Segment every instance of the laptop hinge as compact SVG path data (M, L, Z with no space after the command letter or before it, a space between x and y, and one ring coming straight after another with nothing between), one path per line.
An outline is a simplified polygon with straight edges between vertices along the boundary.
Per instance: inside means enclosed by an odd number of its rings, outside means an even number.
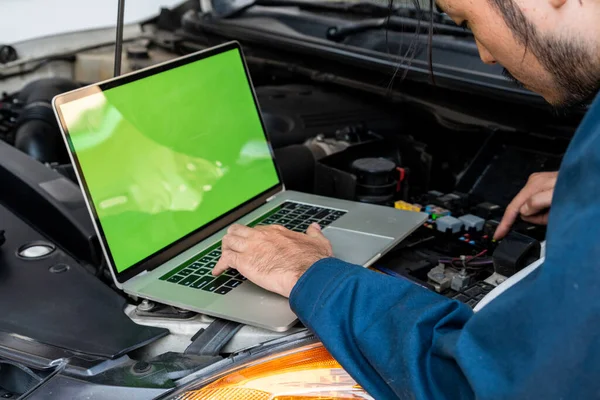
M148 273L150 271L147 269L145 269L140 272L126 281L125 283L130 283Z
M274 199L280 194L284 192L285 192L286 188L285 189L285 184L282 183L281 188L281 190L276 193L272 196L266 199L266 201L267 203Z

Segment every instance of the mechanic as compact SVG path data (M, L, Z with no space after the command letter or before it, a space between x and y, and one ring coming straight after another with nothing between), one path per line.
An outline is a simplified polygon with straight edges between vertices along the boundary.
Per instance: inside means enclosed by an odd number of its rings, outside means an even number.
M407 398L432 399L444 398L587 399L600 397L600 303L597 299L600 291L600 247L596 243L600 235L600 97L589 108L563 159L554 191L548 224L545 263L475 314L464 304L444 297L405 280L380 274L333 258L329 243L315 225L305 234L290 232L281 227L250 228L234 224L223 240L223 255L215 270L215 275L228 267L234 267L255 283L289 298L292 307L304 324L312 330L347 371L376 399ZM438 4L458 25L466 25L473 31L483 62L502 64L512 76L556 106L573 105L591 100L600 87L600 0L439 0ZM511 209L514 219L526 202L518 199ZM513 216L509 215L504 225L505 230Z

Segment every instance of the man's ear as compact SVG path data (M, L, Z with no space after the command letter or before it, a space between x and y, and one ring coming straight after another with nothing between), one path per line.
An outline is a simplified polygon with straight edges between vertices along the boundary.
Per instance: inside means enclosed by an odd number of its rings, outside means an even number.
M549 0L550 4L555 8L558 9L562 7L562 6L566 4L567 0Z

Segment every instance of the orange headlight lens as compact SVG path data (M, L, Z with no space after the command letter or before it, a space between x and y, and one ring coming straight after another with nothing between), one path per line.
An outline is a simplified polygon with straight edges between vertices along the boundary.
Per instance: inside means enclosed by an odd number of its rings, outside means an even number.
M226 399L255 400L295 400L308 399L312 400L339 399L372 399L340 365L333 358L321 344L314 344L264 358L228 373L210 384L200 389L187 392L179 396L179 400L222 400Z

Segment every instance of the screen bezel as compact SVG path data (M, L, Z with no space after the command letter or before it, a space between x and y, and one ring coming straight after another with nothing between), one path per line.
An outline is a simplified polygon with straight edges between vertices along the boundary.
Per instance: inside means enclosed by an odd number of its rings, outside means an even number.
M53 107L61 128L66 145L89 210L107 262L113 276L117 282L122 284L144 271L149 271L156 268L264 204L270 198L284 190L279 168L275 160L272 146L268 136L252 82L242 49L238 42L229 42L219 46L204 50L140 70L125 75L56 96L53 100ZM122 272L118 272L88 187L76 153L72 147L68 129L65 123L61 110L62 105L82 98L142 79L232 50L238 50L259 119L275 168L278 180L277 184L214 220L200 227L160 250L139 261Z

